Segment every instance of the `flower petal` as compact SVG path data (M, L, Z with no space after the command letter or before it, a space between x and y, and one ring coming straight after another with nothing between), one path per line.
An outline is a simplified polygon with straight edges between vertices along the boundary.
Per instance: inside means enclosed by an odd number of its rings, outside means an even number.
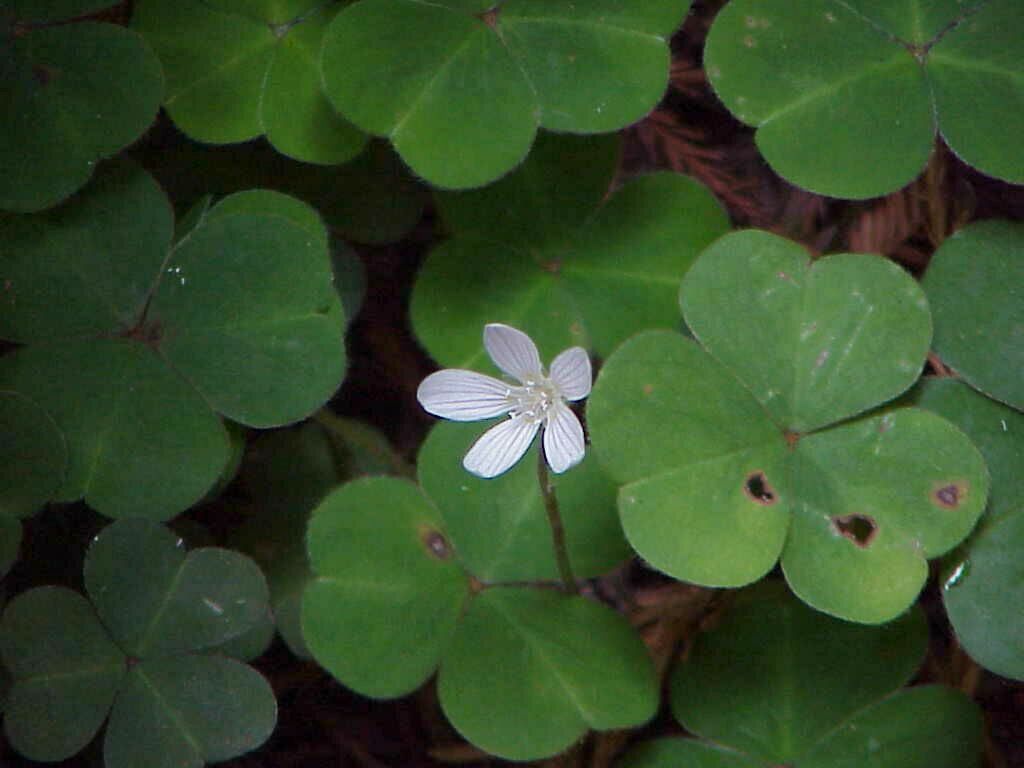
M484 327L484 346L496 366L505 373L524 383L528 380L537 380L542 374L542 367L537 348L528 335L517 329L503 324L491 323Z
M500 475L511 467L521 458L528 448L540 426L540 422L534 421L521 417L514 417L501 422L484 433L474 444L463 459L463 466L474 475L487 479Z
M572 347L559 354L552 363L550 369L550 378L557 387L564 398L570 401L580 400L588 396L591 390L592 382L592 370L589 355L583 347Z
M430 375L422 381L417 390L417 398L424 409L433 415L457 421L472 421L494 417L507 413L510 407L508 398L509 386L498 379L471 371L459 369L444 369Z
M574 412L563 402L559 401L552 405L544 430L543 443L546 461L555 473L562 473L583 460L585 452L585 440L582 427Z

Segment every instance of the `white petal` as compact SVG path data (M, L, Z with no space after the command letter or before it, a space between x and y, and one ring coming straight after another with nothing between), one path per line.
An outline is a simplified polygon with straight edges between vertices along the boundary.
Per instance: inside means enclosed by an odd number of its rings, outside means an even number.
M505 373L524 383L528 380L536 380L542 374L542 367L537 348L528 335L517 329L506 325L493 323L484 327L484 346L496 366Z
M472 421L489 418L507 413L510 407L508 398L509 386L498 379L471 371L458 369L444 369L430 375L420 383L416 397L425 410L434 415L457 421Z
M592 372L590 359L585 349L581 347L572 347L559 354L552 363L550 369L550 378L557 387L564 398L570 401L580 400L588 396L591 390L592 382Z
M552 406L544 431L543 444L546 459L548 464L555 473L562 473L583 460L585 452L585 441L582 427L574 412L564 403L559 401Z
M464 458L463 465L469 472L482 478L492 478L503 473L511 467L521 458L528 448L540 426L538 422L519 417L504 420L484 433L474 444Z

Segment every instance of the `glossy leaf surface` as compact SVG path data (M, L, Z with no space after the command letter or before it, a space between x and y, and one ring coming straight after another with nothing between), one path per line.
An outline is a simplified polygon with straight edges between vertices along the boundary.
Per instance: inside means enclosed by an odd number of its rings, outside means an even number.
M334 113L321 89L318 59L323 33L338 9L310 0L296 0L266 5L212 3L190 0L173 3L150 0L136 4L133 26L154 46L168 76L164 105L177 127L197 140L218 144L244 141L264 134L277 151L308 163L341 164L355 157L365 145L365 136Z
M757 128L757 145L771 166L787 180L819 194L860 199L889 193L911 182L925 167L938 131L959 156L984 172L1017 183L1024 181L1024 156L1015 138L1024 127L1020 105L1024 99L1020 60L1015 54L1019 29L1014 0L995 0L986 3L924 2L879 3L824 0L766 6L756 0L733 0L716 18L708 38L704 59L711 84L726 106L742 121Z
M513 760L537 759L562 751L591 728L601 730L639 726L653 716L657 708L657 685L647 650L627 622L608 608L579 597L569 597L550 591L498 587L484 592L471 601L441 666L437 690L442 706L454 726L471 742L493 754Z
M511 0L494 9L488 2L422 4L405 0L365 0L341 11L325 33L322 63L326 93L338 111L366 132L388 137L413 171L442 189L476 187L492 182L521 162L529 150L538 126L562 132L594 133L615 131L641 118L655 106L666 88L669 59L666 38L682 20L689 5L685 0L658 0L633 9L608 1L585 4ZM621 85L611 92L606 86L611 80Z
M933 256L923 282L935 317L935 349L945 362L979 390L1020 410L1024 410L1024 224L1002 221L983 221L967 226L946 240Z

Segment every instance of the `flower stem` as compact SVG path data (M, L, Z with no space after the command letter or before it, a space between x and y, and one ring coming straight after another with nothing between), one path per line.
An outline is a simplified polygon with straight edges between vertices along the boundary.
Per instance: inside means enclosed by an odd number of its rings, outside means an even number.
M539 447L538 454L537 476L548 519L552 534L553 548L561 579L566 590L571 594L579 594L579 589L571 567L565 540L564 528L560 514L554 487L551 482L543 450Z

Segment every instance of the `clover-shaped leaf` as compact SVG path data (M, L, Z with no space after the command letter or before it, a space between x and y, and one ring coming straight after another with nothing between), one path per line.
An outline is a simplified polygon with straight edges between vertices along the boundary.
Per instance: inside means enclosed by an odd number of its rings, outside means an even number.
M55 495L64 475L67 459L67 450L63 436L51 417L31 400L17 393L0 391L0 435L4 436L0 444L0 578L4 575L16 559L21 537L21 527L17 519L32 513Z
M689 656L674 672L671 694L673 714L697 739L664 739L640 745L624 758L620 768L666 768L683 765L705 768L767 768L784 765L800 768L834 768L856 764L897 765L909 768L969 768L976 765L981 750L982 722L978 707L959 691L939 686L924 686L891 693L910 678L921 661L928 643L924 615L917 609L884 627L865 627L841 622L815 613L792 598L778 582L767 582L741 594L720 625L697 640Z
M877 3L873 0L825 0L767 5L756 0L733 0L718 14L709 34L704 59L711 84L726 106L741 120L757 127L756 144L774 169L793 183L822 194L851 198L875 197L903 187L920 173L929 158L937 131L960 157L986 173L1016 183L1024 183L1024 153L1017 138L1024 129L1024 78L1018 50L1020 12L1014 0Z
M41 0L19 0L6 8L0 20L0 39L4 47L4 97L0 103L0 208L19 211L37 211L55 204L85 184L91 176L97 160L112 156L137 138L154 119L160 103L163 81L159 62L140 36L119 26L88 21L67 23L70 18L87 14L114 4L95 0L52 2Z
M104 746L106 765L112 768L196 766L229 758L257 747L271 734L276 718L276 704L270 686L257 672L237 661L207 652L209 648L246 632L268 610L266 585L256 564L240 554L216 548L202 548L186 553L179 539L167 529L149 521L133 520L114 523L97 535L86 556L85 583L89 599L63 587L38 587L16 597L8 606L0 623L0 652L14 679L5 714L5 730L14 748L31 759L53 761L69 757L89 743L109 714Z
M148 176L127 166L104 173L90 189L60 208L42 215L0 218L0 231L12 248L0 271L5 290L0 297L0 337L27 344L0 362L0 378L6 388L25 393L50 412L67 439L70 465L58 497L69 500L83 497L105 515L168 518L198 500L216 481L230 456L227 434L216 412L250 426L267 427L300 420L321 405L336 389L344 369L341 307L333 286L325 233L314 212L288 197L271 193L240 193L198 217L199 225L172 245L172 220L166 199Z
M984 221L969 225L946 240L934 254L922 283L928 295L935 322L935 349L944 361L979 391L1024 411L1024 294L1024 223L1004 221Z
M169 3L157 0L136 3L132 25L149 41L161 59L168 79L164 107L181 131L198 140L218 144L244 141L264 134L276 150L302 161L325 164L343 163L359 154L367 137L336 115L322 92L318 63L323 32L341 6L310 0L289 0L283 3L215 3L191 0Z
M307 588L302 609L303 634L314 657L342 682L363 694L379 697L403 695L423 683L438 668L439 699L452 724L471 742L497 755L512 759L537 759L566 749L589 728L609 729L639 725L653 715L657 705L657 687L651 663L639 638L619 615L594 602L546 589L498 584L486 587L464 571L465 564L444 527L440 511L411 481L390 478L368 478L350 482L327 497L311 519L308 537L310 559L317 576Z
M647 332L631 339L606 361L587 408L594 451L620 484L619 507L625 533L636 550L654 566L678 578L709 585L738 586L761 578L779 558L791 586L802 599L823 611L855 621L883 622L899 614L913 601L928 575L926 559L948 551L968 534L986 504L988 478L983 459L964 434L934 414L910 408L851 418L907 389L917 377L927 351L931 322L923 295L910 276L878 257L842 253L810 264L799 246L766 233L747 231L724 236L702 254L683 282L681 297L685 318L700 344L669 332Z
M423 3L412 0L363 0L342 10L325 33L322 66L326 93L338 111L366 132L388 137L411 169L434 185L446 188L465 188L485 185L512 169L526 156L538 127L561 132L594 133L615 131L644 117L659 102L667 85L669 54L666 39L682 21L690 0L659 0L626 6L614 0L574 3L567 0L479 0Z
M961 644L979 663L1003 676L1024 680L1024 613L1019 609L1024 602L1024 570L1020 553L1024 550L1024 477L1019 470L1024 464L1024 414L982 396L962 382L945 378L926 380L914 396L918 404L947 418L964 430L979 447L991 473L992 489L986 514L970 539L948 558L943 574L943 600L950 620Z
M544 136L521 169L489 189L439 196L439 206L455 235L430 253L414 287L411 308L414 329L432 356L445 367L475 368L481 361L480 327L496 321L522 329L535 340L545 360L569 346L581 345L603 356L622 340L644 328L679 326L676 287L698 252L727 229L727 217L708 191L688 177L671 173L652 174L628 182L595 211L607 189L614 171L617 143L611 139Z

